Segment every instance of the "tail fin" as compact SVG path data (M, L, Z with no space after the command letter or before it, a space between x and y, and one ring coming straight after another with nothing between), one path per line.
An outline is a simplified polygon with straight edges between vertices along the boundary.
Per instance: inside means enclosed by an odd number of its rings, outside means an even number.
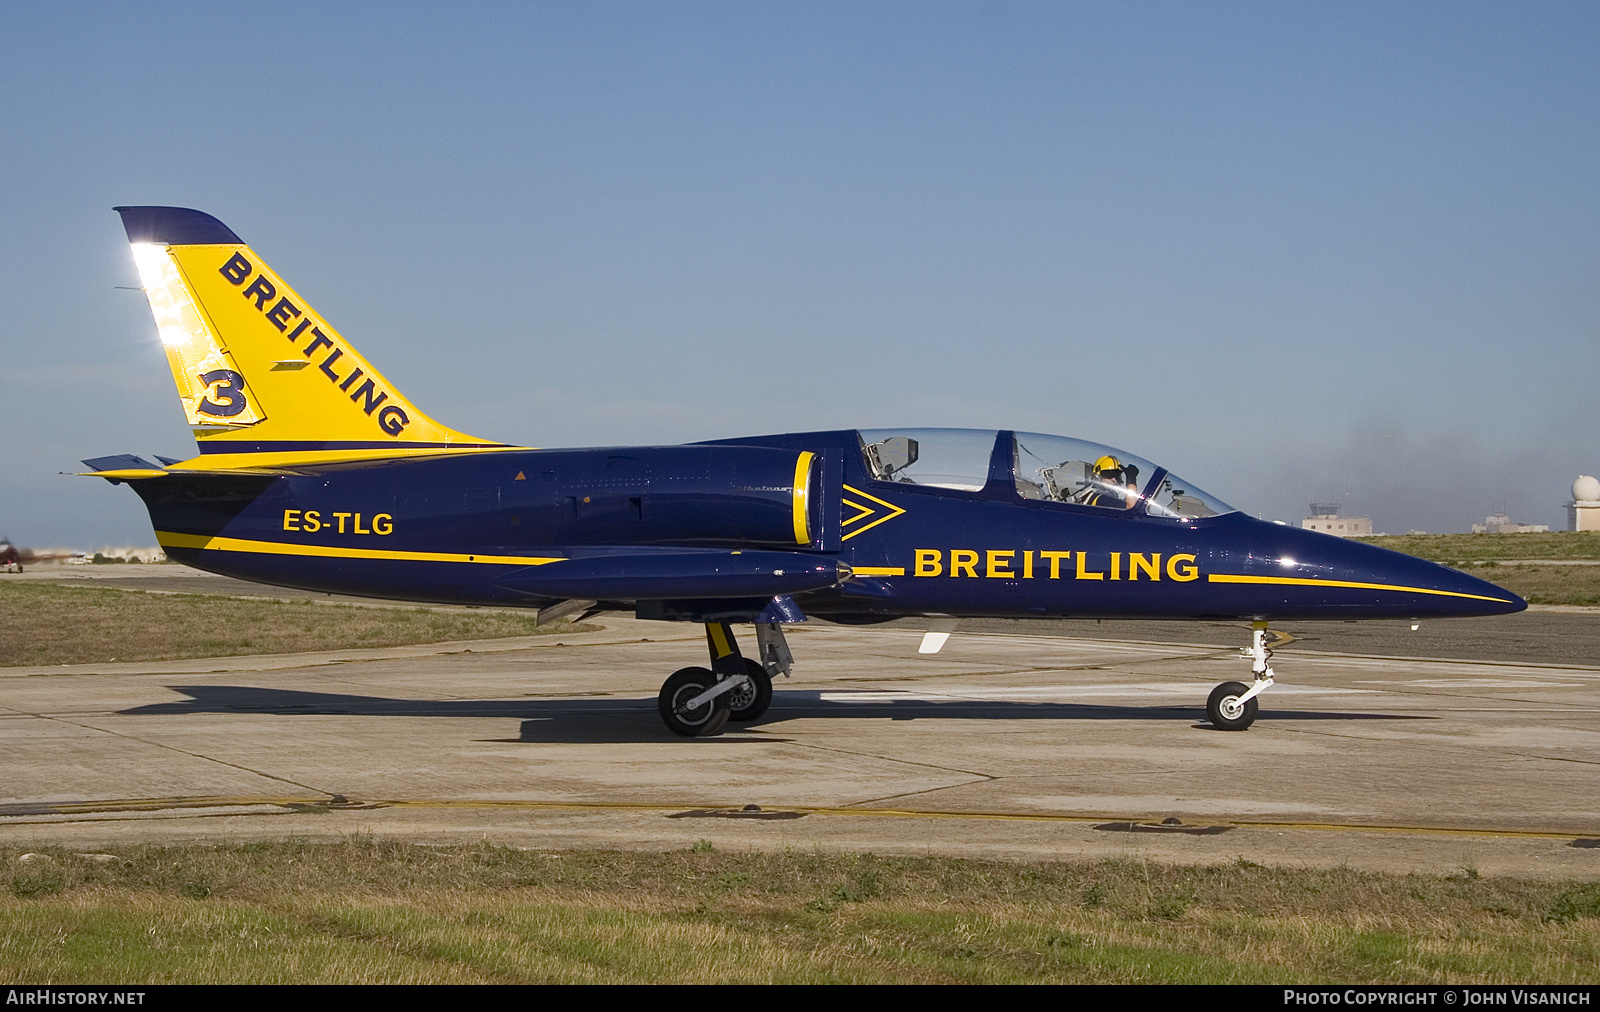
M330 460L504 448L441 425L416 408L222 222L197 210L169 207L118 207L185 411L207 465L245 467Z

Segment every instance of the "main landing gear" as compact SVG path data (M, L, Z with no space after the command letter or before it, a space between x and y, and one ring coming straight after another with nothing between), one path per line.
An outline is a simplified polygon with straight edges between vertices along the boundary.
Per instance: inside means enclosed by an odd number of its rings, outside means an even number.
M1220 730L1241 731L1251 726L1256 719L1258 712L1257 697L1274 683L1274 673L1268 662L1273 653L1266 645L1267 621L1252 621L1252 645L1240 654L1252 660L1253 687L1235 681L1225 682L1215 687L1209 695L1206 708L1208 718L1214 727Z
M773 676L789 674L793 660L779 623L756 623L756 634L760 661L742 656L728 622L710 622L705 624L711 668L692 667L679 670L665 681L658 696L658 709L667 728L684 737L706 737L720 734L728 722L753 722L765 713L771 701Z

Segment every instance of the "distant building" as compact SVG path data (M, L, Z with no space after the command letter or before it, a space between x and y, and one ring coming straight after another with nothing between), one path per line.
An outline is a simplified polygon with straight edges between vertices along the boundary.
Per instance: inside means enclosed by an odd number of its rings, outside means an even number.
M1310 503L1310 510L1312 515L1302 519L1301 525L1303 529L1314 530L1340 537L1372 536L1373 532L1370 517L1347 517L1339 515L1343 504L1333 503Z
M1580 475L1572 485L1573 500L1567 504L1568 516L1568 531L1600 531L1600 480L1588 475Z
M1473 524L1471 533L1540 533L1549 531L1548 525L1523 525L1512 522L1506 513L1497 513L1487 517L1484 524Z

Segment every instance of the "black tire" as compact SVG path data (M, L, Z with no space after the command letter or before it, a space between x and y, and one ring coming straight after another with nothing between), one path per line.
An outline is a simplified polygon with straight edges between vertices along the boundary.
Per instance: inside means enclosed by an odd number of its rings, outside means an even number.
M764 715L770 705L772 696L772 680L760 663L750 658L744 658L746 671L751 683L745 688L731 691L724 697L729 701L730 722L751 722Z
M710 671L704 668L690 667L676 672L666 680L658 696L658 710L666 726L676 734L686 737L707 737L719 734L729 719L728 693L724 694L686 713L677 712L682 703L714 685L718 678Z
M1206 708L1208 718L1214 727L1220 730L1241 731L1251 727L1258 713L1258 697L1247 700L1241 707L1238 703L1238 697L1243 696L1250 688L1241 682L1225 682L1215 687L1209 695Z

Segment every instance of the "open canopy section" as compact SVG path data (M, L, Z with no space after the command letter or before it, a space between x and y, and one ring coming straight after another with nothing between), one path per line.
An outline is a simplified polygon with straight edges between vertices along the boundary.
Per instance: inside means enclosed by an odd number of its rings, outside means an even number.
M979 491L986 485L998 430L909 428L860 430L866 466L876 479L965 491Z

